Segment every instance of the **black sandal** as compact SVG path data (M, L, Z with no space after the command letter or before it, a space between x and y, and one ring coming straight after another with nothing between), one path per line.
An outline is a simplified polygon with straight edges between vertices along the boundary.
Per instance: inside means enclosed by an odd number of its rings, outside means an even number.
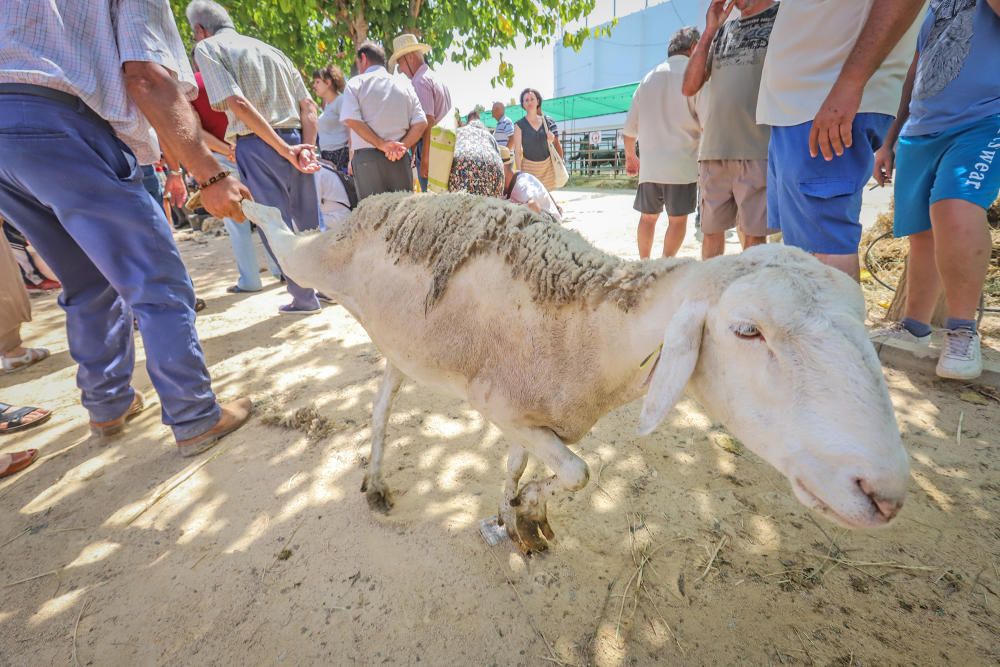
M45 410L41 408L31 406L25 407L18 407L8 404L0 402L0 434L8 434L34 427L43 423L51 417L52 411ZM42 416L35 420L25 423L24 418L31 414L39 411L44 413Z

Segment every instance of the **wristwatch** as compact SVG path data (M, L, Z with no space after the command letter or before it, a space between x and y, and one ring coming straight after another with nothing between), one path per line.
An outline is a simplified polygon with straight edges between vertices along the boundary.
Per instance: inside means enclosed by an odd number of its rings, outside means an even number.
M181 170L169 170L168 172L168 176L183 176L183 171Z

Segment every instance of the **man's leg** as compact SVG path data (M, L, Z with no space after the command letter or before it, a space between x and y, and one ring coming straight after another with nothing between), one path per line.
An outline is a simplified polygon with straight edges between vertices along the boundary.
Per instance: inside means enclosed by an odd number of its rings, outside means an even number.
M734 175L733 192L737 207L737 226L743 250L758 245L766 244L767 236L767 181L768 167L765 160L733 160L730 165Z
M61 104L40 98L7 95L0 109L0 213L22 221L22 231L48 260L65 287L59 302L67 314L67 330L71 355L79 362L78 383L93 421L105 421L121 417L134 397L130 384L133 365L132 314L137 316L145 344L149 374L162 402L164 423L172 426L176 439L196 437L210 430L221 417L194 325L194 292L163 213L142 186L134 156L110 131ZM63 135L54 142L53 130Z
M907 278L904 317L929 326L941 287L940 275L936 264L935 235L932 228L909 236L909 254L907 264Z
M255 200L262 204L278 208L286 224L293 229L294 213L290 194L291 188L290 184L299 176L304 176L262 140L255 136L240 137L237 143L237 163L242 181L249 189ZM314 290L299 285L286 275L286 289L292 297L292 303L281 309L297 312L307 312L318 311L320 307ZM260 231L260 236L266 250L280 267L282 262L274 255L264 234Z
M704 260L725 254L726 232L737 224L738 209L733 190L733 182L728 165L730 161L714 160L699 161L699 194L701 201L702 231L703 235L702 239L701 258Z
M664 185L655 183L639 183L633 205L634 210L641 212L637 230L637 241L639 256L641 260L650 258L656 224L660 214L664 207L663 191Z
M656 223L659 217L658 213L655 214L641 213L637 233L637 240L639 255L640 259L649 259L654 237Z
M223 221L228 234L239 273L239 277L236 286L242 291L253 292L262 289L258 262L254 246L251 228L249 223L238 223L226 217Z
M930 212L933 228L931 245L945 293L948 317L958 319L971 320L975 318L990 261L991 243L985 209L975 204L959 199L948 199L932 203Z
M688 215L680 215L678 216L668 216L668 228L664 237L663 252L663 257L675 257L683 244L685 238Z
M712 233L703 232L701 257L703 261L714 257L723 255L725 251L725 231Z
M696 182L687 184L670 184L663 187L663 199L668 218L668 229L665 235L664 242L663 257L674 257L682 246L686 233L687 218L697 207L698 188Z

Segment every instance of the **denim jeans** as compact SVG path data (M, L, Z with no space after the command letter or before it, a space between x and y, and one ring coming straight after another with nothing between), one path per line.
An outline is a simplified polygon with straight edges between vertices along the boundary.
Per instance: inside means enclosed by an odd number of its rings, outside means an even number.
M80 102L76 106L28 94L0 94L0 215L12 220L50 265L64 287L58 302L65 312L70 355L79 364L77 379L83 403L93 421L108 421L124 415L135 395L131 385L135 359L133 316L137 319L145 347L146 367L162 404L162 418L179 440L201 435L217 422L220 413L195 327L194 290L162 209L143 187L142 172L133 153L111 130Z

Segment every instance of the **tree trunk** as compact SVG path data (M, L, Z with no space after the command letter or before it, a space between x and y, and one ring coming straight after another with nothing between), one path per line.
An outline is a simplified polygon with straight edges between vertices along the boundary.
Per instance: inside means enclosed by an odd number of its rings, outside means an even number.
M905 315L905 299L908 286L907 276L908 272L908 256L904 261L904 267L899 279L893 299L886 313L885 318L888 321L901 321ZM946 314L946 307L943 290L937 300L931 320L930 325L937 327L943 327L945 322Z

